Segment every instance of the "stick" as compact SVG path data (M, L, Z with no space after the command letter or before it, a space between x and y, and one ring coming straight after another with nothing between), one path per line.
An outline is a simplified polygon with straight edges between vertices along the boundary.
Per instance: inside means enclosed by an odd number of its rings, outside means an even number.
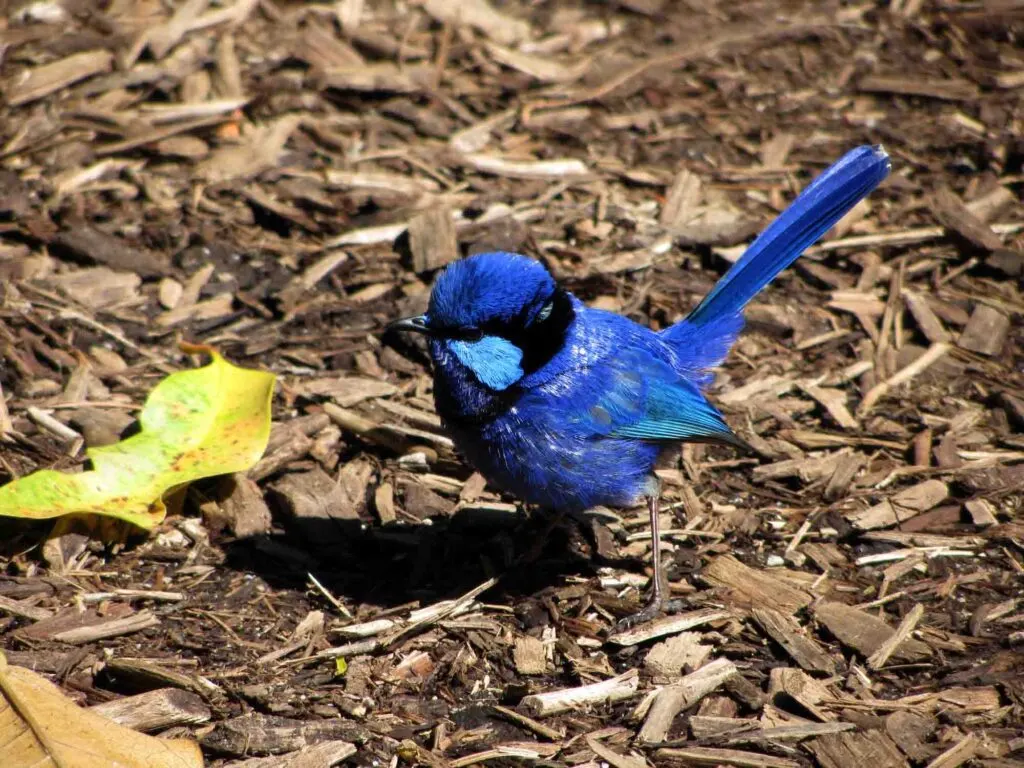
M642 743L658 743L664 741L673 721L680 711L692 705L722 685L732 677L738 674L738 670L732 662L725 659L717 659L661 690L653 702L638 736L638 741Z
M873 670L878 670L886 664L891 656L910 635L916 627L924 613L924 606L918 602L904 618L894 634L883 643L867 660L868 667Z
M636 669L632 669L619 676L600 682L571 689L566 689L527 696L521 701L521 706L534 717L543 717L594 705L614 702L631 697L637 692L639 684L639 674Z
M877 384L868 391L857 409L857 416L863 418L886 392L912 379L943 357L950 350L950 344L943 342L938 342L931 345L927 351L916 360L895 373L887 379Z

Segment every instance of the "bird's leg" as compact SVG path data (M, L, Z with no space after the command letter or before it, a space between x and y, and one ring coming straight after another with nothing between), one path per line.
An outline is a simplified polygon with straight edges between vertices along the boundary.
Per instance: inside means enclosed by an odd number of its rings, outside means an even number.
M621 631L651 620L663 612L665 605L660 545L660 531L658 493L647 496L652 538L653 574L653 583L649 601L644 609L619 621L616 626L616 631Z

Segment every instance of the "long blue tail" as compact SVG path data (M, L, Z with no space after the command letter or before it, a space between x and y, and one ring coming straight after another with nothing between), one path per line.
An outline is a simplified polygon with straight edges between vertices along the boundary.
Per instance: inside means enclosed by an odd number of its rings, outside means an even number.
M685 353L694 370L714 366L722 360L742 326L742 311L745 305L779 273L794 261L888 175L890 168L888 155L881 146L861 146L849 152L815 179L757 238L693 311L683 321L663 331L664 338Z

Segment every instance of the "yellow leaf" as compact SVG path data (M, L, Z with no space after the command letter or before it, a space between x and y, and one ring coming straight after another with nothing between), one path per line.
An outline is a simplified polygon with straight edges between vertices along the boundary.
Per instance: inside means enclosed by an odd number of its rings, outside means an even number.
M164 494L199 478L248 470L258 461L266 447L270 430L270 406L275 378L272 373L240 368L227 362L211 348L188 345L186 351L210 353L213 362L201 368L173 373L158 383L151 392L140 415L141 432L118 443L87 450L93 469L73 475L45 469L0 487L0 515L35 519L50 518L70 514L95 514L115 517L148 529L162 521L165 515Z
M178 739L160 739L132 731L100 715L81 708L65 697L56 686L30 670L8 665L5 656L0 652L0 752L3 768L203 768L202 755L196 742Z

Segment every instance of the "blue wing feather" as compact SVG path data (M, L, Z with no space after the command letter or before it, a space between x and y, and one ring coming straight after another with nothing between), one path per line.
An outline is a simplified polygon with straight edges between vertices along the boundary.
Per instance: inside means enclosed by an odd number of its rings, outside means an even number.
M601 385L593 389L596 395L588 408L580 409L577 421L585 421L587 428L595 434L615 438L629 438L653 441L707 441L738 442L721 415L707 400L696 385L684 378L668 363L647 349L624 349L592 373L601 375Z

